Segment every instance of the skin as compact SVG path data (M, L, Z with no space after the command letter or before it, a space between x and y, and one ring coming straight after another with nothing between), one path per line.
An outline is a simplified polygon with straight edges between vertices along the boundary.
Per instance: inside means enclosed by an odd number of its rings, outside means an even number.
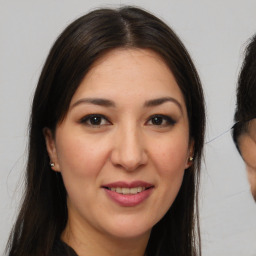
M62 235L62 239L73 248L80 255L144 255L145 250L152 227L160 220L171 206L181 186L185 169L191 165L188 159L193 155L193 142L189 137L189 126L186 107L182 93L177 84L171 71L161 58L151 50L133 49L116 49L109 52L96 62L84 78L71 100L70 106L64 121L57 125L55 136L46 127L44 131L49 157L55 164L52 171L61 172L67 192L68 223ZM132 182L137 180L144 181L153 185L152 194L139 205L128 207L121 206L108 197L101 185L119 181ZM92 119L87 117L91 114L99 114L103 116L97 125L92 125ZM156 118L158 123L152 121L152 115L164 115ZM91 98L103 100L91 101Z
M252 119L249 124L246 132L240 135L238 139L239 148L246 166L247 173L251 188L251 191L255 201L256 201L256 119Z

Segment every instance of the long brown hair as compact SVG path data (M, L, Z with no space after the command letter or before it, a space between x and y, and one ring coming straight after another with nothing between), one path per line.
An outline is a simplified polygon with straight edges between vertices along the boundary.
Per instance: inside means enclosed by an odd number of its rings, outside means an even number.
M29 152L26 177L26 188L19 215L9 240L9 255L16 256L34 256L49 255L53 247L54 241L60 237L67 223L66 191L60 173L52 172L49 166L49 160L42 131L43 127L49 127L54 132L57 123L61 122L66 114L72 97L84 77L94 62L109 50L117 48L139 48L150 49L159 54L169 67L175 78L184 96L188 113L190 136L194 141L194 163L185 173L181 188L175 201L162 220L153 227L146 252L148 256L157 255L164 250L168 255L177 256L191 256L200 255L200 239L198 213L198 194L200 163L204 141L205 120L204 99L200 80L189 54L175 33L161 20L145 11L134 7L125 7L118 9L101 9L93 11L70 24L59 37L53 46L46 61L37 86L33 102L30 123Z

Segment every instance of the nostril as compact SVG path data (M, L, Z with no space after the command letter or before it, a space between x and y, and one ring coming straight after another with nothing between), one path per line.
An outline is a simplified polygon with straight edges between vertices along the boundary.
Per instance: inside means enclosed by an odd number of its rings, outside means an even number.
M129 139L129 141L125 135L120 142L118 139L112 151L110 156L110 160L115 167L124 169L127 171L133 171L146 164L148 158L146 152L143 147L143 143L139 143L139 139L138 139L134 137Z

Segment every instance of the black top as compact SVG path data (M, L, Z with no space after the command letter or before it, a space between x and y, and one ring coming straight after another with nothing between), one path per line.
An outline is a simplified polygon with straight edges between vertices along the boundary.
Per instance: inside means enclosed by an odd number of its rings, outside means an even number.
M52 255L50 256L78 256L74 250L69 246L67 244L60 240L58 240L54 243L54 247L52 253Z
M60 240L58 240L54 243L54 247L52 253L52 255L50 256L78 256L76 252L69 246L67 244ZM160 256L167 256L167 254L161 251Z

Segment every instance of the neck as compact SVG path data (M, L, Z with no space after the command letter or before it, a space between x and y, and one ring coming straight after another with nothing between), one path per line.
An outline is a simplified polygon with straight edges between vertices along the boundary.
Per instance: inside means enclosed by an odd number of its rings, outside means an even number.
M138 256L144 256L146 248L150 234L150 230L145 234L136 237L128 238L123 238L112 236L108 234L101 233L100 231L92 230L89 226L84 227L77 221L73 221L69 220L65 229L62 235L62 240L74 249L79 256L94 256L98 255L105 256L111 256L115 255L124 256L131 256L129 255Z

